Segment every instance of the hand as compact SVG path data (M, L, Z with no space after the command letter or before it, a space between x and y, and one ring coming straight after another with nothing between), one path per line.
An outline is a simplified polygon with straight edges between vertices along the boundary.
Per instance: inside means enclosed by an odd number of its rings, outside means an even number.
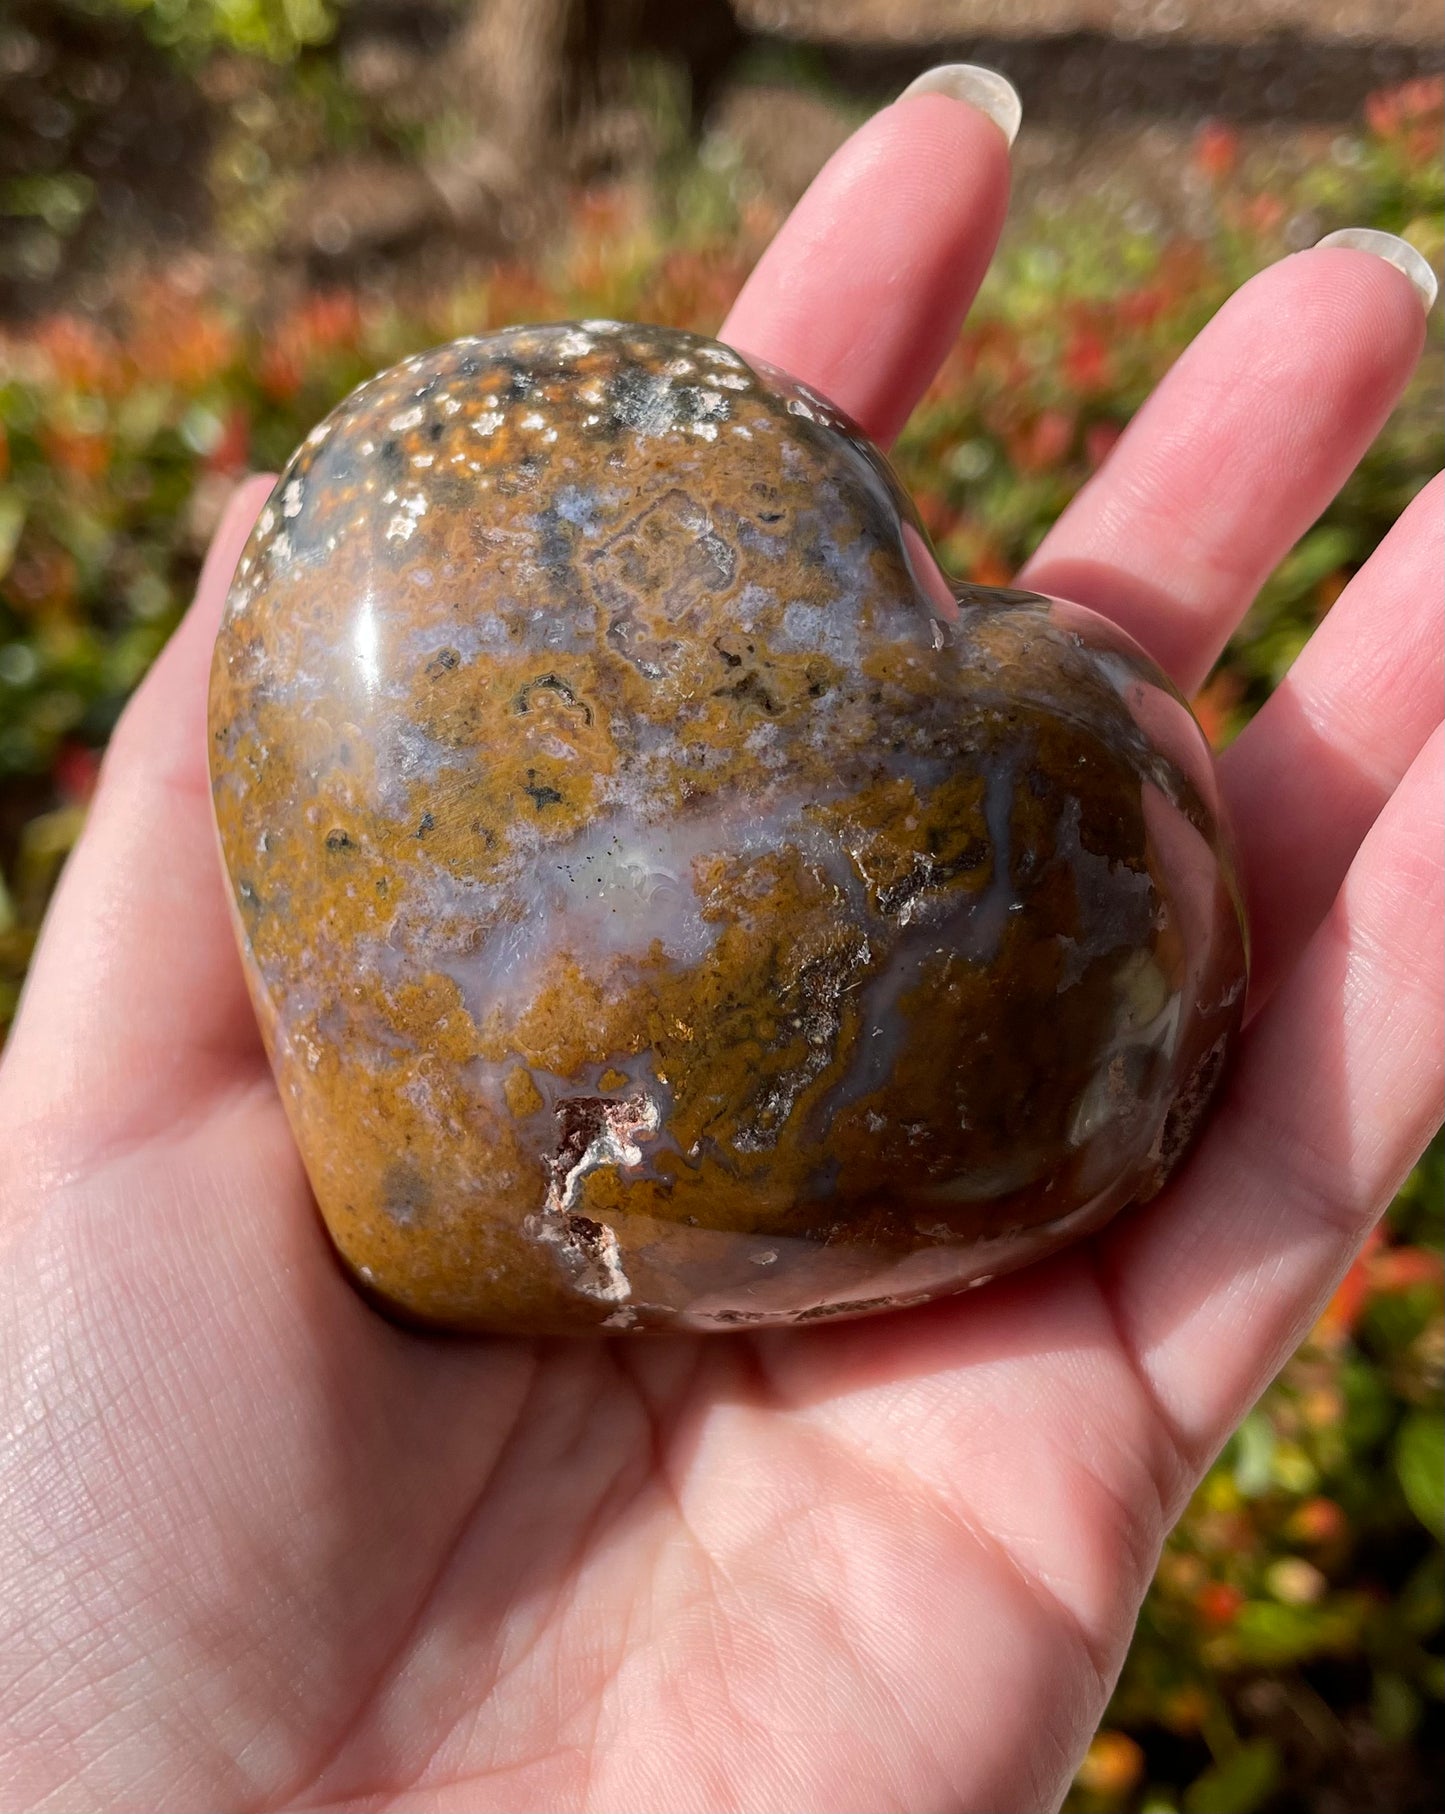
M1058 1802L1103 1710L1164 1536L1213 1453L1303 1334L1441 1114L1441 507L1437 479L1352 582L1278 691L1223 762L1255 930L1254 1014L1223 1102L1201 1147L1167 1195L1086 1245L964 1298L868 1322L787 1333L605 1344L426 1340L366 1309L332 1260L260 1049L235 957L211 823L204 749L205 673L224 590L267 481L242 488L215 543L194 607L118 727L89 824L54 903L0 1078L0 1801L11 1807L178 1809L1042 1809ZM1420 301L1400 273L1368 253L1325 248L1290 257L1245 285L1179 362L1022 577L1115 616L1192 689L1269 571L1326 504L1381 425L1421 349ZM934 93L904 99L867 124L822 174L747 285L723 336L814 384L886 440L917 400L985 269L1005 211L1008 154L997 127L963 103Z

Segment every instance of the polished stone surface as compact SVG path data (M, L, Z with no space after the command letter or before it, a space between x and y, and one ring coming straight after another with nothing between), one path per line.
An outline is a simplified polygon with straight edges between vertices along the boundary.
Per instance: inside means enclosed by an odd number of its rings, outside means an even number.
M310 435L283 475L241 562L217 646L211 696L213 791L250 985L287 1110L334 1245L363 1288L395 1314L463 1330L723 1329L859 1313L942 1294L1051 1250L1155 1191L1195 1134L1241 1018L1246 967L1240 911L1206 742L1175 690L1123 634L1084 609L1030 594L949 586L882 457L819 396L713 342L666 330L587 323L470 338L410 360L356 392Z

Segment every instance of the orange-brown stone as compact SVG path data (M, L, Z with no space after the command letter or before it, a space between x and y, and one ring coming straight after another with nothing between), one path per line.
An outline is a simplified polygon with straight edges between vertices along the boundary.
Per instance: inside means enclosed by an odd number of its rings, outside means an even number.
M1239 1022L1246 973L1242 921L1207 746L1178 694L1126 636L1081 608L1027 594L947 585L884 459L817 395L713 342L665 330L586 322L464 340L407 362L358 390L309 436L280 479L239 567L215 655L211 701L213 792L250 985L285 1104L332 1240L364 1290L401 1315L454 1329L540 1331L752 1326L873 1310L950 1291L1054 1248L1156 1190L1195 1132Z

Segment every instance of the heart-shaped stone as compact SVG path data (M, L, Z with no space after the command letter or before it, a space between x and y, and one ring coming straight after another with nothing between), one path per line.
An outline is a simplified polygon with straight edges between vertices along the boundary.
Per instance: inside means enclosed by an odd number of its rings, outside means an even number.
M1156 1191L1197 1130L1241 1017L1247 965L1241 912L1207 743L1175 689L1124 634L1087 610L1039 595L947 584L884 457L819 395L715 342L675 331L593 322L462 339L365 384L313 431L286 469L241 561L216 649L211 698L213 793L248 977L287 1112L335 1247L364 1290L399 1315L460 1330L718 1329L860 1313L946 1293L1055 1248Z

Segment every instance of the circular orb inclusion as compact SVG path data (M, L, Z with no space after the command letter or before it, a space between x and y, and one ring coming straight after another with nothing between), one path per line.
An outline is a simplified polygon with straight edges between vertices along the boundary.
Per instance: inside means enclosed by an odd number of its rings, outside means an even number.
M311 433L280 479L239 564L215 654L209 706L214 802L249 984L287 1113L334 1246L362 1289L397 1316L453 1330L539 1332L756 1327L879 1310L944 1294L1045 1253L1155 1192L1194 1137L1241 1019L1247 962L1240 904L1207 742L1175 689L1125 634L1083 608L1037 595L946 582L890 467L855 426L808 388L705 337L588 321L467 338L409 360L357 390Z

